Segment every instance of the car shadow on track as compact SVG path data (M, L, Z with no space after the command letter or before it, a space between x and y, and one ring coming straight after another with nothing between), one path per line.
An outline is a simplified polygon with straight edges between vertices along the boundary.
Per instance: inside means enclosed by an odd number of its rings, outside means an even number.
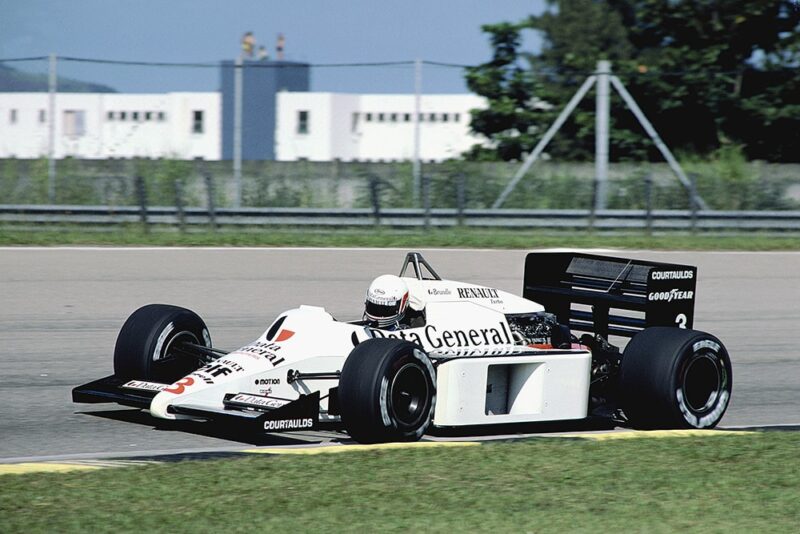
M304 445L344 441L350 441L346 434L335 432L333 428L326 428L322 431L311 433L306 432L292 435L270 433L272 434L245 432L238 426L221 424L217 423L213 424L189 421L172 421L156 418L145 411L136 409L119 409L115 410L91 411L81 411L77 413L146 426L151 426L155 431L171 432L175 431L256 446Z
M529 434L543 434L573 432L607 431L617 428L617 424L606 418L590 418L572 421L561 421L534 423L521 423L498 425L491 425L464 427L442 427L433 429L429 432L430 436L449 438L462 438L492 436L498 436L498 439L512 439L518 435L522 437Z

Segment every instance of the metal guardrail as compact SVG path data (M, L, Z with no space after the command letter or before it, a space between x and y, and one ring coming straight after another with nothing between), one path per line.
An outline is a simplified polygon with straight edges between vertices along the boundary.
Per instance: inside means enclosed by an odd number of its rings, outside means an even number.
M378 212L371 208L355 209L277 208L206 209L198 208L120 206L116 207L69 205L0 205L0 223L15 224L129 225L134 224L188 226L273 226L365 227L378 225L388 227L449 227L460 226L481 228L560 229L644 230L672 231L681 230L716 231L774 231L789 232L800 231L800 211L719 211L663 210L604 210L593 213L589 210L556 210L482 209L478 210L434 209L384 209Z

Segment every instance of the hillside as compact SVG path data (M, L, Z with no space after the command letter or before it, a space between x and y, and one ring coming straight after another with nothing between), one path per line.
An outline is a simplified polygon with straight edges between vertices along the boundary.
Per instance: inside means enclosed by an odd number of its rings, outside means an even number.
M30 73L22 71L0 64L0 92L46 92L48 89L48 76L45 74ZM68 78L58 77L58 92L76 92L81 93L86 92L109 93L117 92L116 90L108 86L100 84L85 82Z

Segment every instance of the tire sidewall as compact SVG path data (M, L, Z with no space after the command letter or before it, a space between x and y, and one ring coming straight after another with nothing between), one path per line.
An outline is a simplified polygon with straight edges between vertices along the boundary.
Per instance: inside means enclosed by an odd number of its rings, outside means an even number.
M685 344L679 358L676 358L671 375L671 390L674 396L673 415L677 418L681 418L687 427L701 429L715 427L721 419L729 405L732 388L732 371L730 361L724 347L719 340L709 334L701 334L688 340ZM690 393L687 389L687 371L691 372L697 363L703 361L707 361L713 364L718 373L719 379L719 386L707 405L699 409L691 405L688 398Z
M168 353L173 343L179 337L211 348L211 340L207 327L200 317L190 310L174 306L154 304L140 308L130 316L120 331L115 348L114 359L115 375L126 378L145 380L163 383L171 383L181 378L197 368L197 363L191 360L172 357Z
M393 441L412 441L420 439L430 426L436 403L436 376L435 369L427 355L420 347L407 341L391 339L372 339L361 343L349 355L343 367L338 389L343 424L352 438L359 442L370 443ZM406 425L396 417L392 399L392 386L400 371L410 365L424 374L427 393L420 416L412 425Z
M715 336L699 331L666 327L651 327L637 334L625 349L620 376L621 405L631 426L644 429L667 428L713 428L719 423L730 402L733 378L730 359L724 346ZM704 359L706 363L712 362L719 373L719 388L715 399L707 406L696 409L689 400L690 393L686 387L686 370L699 359Z
M413 345L402 349L398 348L396 357L387 358L381 378L379 386L378 396L381 415L381 421L388 432L404 440L416 440L422 437L429 426L436 403L435 370L426 354ZM419 419L410 425L403 424L398 418L392 400L392 387L398 377L398 373L410 365L416 367L424 374L426 381L426 388L429 393L424 400L425 404Z

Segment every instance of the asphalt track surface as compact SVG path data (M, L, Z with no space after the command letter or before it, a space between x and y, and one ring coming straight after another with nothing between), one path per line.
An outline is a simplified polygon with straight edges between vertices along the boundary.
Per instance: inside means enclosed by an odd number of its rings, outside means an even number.
M257 337L280 312L303 303L323 306L341 320L360 317L364 293L373 276L398 272L406 251L394 249L296 249L2 248L0 256L0 459L139 454L145 452L210 451L253 446L315 443L347 439L337 433L277 434L256 439L221 433L204 424L165 425L141 411L113 405L79 405L71 403L72 387L112 373L112 353L118 330L130 312L147 303L170 303L193 309L206 320L216 347L233 349ZM800 253L784 252L757 253L624 251L617 255L699 266L695 327L720 336L732 355L734 374L733 398L722 426L797 425L800 421ZM520 292L525 251L439 249L421 251L443 277ZM559 430L558 426L532 430Z

